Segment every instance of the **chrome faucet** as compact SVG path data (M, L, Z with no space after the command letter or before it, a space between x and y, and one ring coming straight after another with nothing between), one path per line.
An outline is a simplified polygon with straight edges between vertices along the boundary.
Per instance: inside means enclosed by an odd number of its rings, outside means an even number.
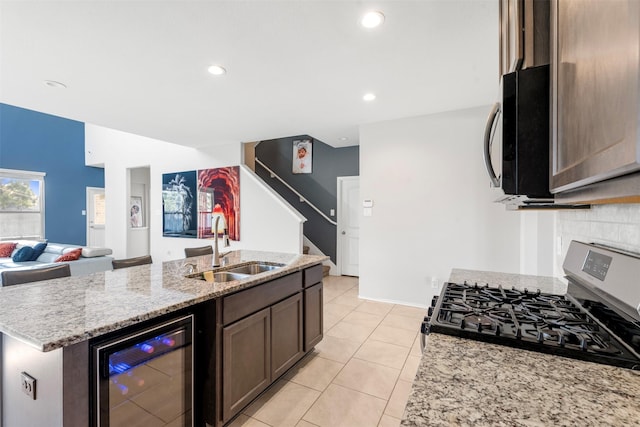
M213 263L212 267L220 267L220 259L221 257L219 252L218 241L218 229L219 221L221 217L217 216L215 220L214 227L214 246ZM230 246L227 232L227 228L225 228L223 238L223 247L228 247ZM229 253L221 255L223 257Z

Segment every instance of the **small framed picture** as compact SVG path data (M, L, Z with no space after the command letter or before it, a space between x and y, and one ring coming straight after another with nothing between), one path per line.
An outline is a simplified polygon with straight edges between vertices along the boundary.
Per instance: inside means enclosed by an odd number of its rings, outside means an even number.
M292 170L293 174L308 174L312 173L312 141L307 139L303 140L299 140L293 141L293 164Z
M132 196L130 199L130 227L134 228L144 227L143 204L142 197L138 196Z

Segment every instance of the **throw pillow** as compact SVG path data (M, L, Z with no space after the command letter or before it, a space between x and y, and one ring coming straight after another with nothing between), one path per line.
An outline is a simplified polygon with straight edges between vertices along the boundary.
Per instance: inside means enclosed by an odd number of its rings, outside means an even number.
M14 262L19 262L30 261L33 254L33 248L29 246L25 246L21 248L13 255L12 259L13 261Z
M0 243L0 257L5 258L11 257L14 250L18 243L14 243L10 242L8 243Z
M32 261L36 261L39 256L43 253L48 243L44 242L43 243L39 243L34 246L33 248L33 252L32 256L30 260Z
M64 254L59 257L54 262L74 261L79 259L81 255L82 251L82 248L78 248Z

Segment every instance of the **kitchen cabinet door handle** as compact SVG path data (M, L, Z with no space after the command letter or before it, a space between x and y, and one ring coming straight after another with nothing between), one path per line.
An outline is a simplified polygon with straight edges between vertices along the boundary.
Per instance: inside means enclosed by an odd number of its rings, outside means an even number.
M499 187L500 183L498 178L493 168L491 156L492 130L497 118L500 113L499 108L500 104L496 102L493 106L488 118L485 129L484 138L484 158L485 164L491 183L492 187Z

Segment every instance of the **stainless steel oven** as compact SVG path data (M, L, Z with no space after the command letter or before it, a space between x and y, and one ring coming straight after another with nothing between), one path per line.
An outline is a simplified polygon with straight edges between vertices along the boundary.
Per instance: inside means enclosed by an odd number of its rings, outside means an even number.
M93 399L92 422L95 427L143 425L192 427L194 423L193 407L194 389L194 355L193 346L194 340L193 315L188 315L146 326L142 329L119 336L102 339L91 344L93 380Z

